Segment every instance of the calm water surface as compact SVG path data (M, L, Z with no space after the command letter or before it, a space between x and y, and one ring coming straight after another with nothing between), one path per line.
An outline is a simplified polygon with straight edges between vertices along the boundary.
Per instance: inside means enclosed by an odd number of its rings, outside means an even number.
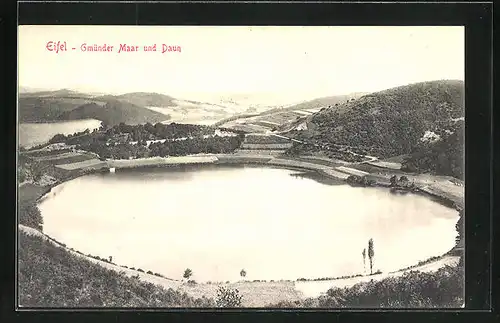
M46 233L80 251L103 257L113 256L113 261L119 264L160 273L168 277L181 279L184 269L191 268L197 281L215 281L238 280L240 269L246 269L246 279L263 279L270 280L343 276L364 272L362 253L370 237L374 239L375 251L374 270L389 271L412 265L429 257L439 255L453 247L457 212L418 195L393 195L387 189L371 188L356 188L345 185L325 185L310 179L290 176L294 171L281 169L246 167L212 167L208 168L173 170L161 169L123 172L85 176L60 185L47 195L40 205Z
M87 119L83 120L79 120L59 122L49 123L21 123L19 126L19 145L27 148L48 142L53 136L60 133L66 135L71 134L89 129L91 131L100 127L101 121L93 119Z

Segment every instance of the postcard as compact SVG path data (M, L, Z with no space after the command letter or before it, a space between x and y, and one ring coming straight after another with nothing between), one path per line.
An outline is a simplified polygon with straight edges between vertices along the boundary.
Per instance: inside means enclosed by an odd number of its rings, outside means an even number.
M19 308L316 308L339 309L362 308L461 308L464 303L464 26L352 26L348 27L294 26L90 26L20 25L18 32L18 251L17 300Z

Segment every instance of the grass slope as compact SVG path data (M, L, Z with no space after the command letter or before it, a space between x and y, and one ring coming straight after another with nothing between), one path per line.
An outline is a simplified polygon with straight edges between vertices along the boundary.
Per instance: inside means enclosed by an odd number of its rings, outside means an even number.
M19 232L18 266L19 300L19 305L25 307L100 307L104 306L117 307L212 307L216 304L212 299L191 297L186 294L172 289L166 290L161 287L105 268L74 255L44 239Z
M78 108L62 113L59 117L60 120L74 120L91 118L100 120L109 125L115 125L120 123L131 124L143 124L148 122L153 123L161 122L167 120L168 116L133 104L125 101L113 100L108 100L104 106L101 106L95 103L91 103L80 106Z
M308 130L293 134L300 137L312 139L318 142L340 144L363 148L372 154L381 157L387 157L410 153L418 144L426 131L432 131L441 133L454 125L452 118L464 117L464 85L463 81L447 80L441 80L412 84L366 95L353 101L325 109L309 117L307 121Z
M355 93L347 95L342 95L323 97L304 102L285 108L276 108L262 112L262 116L263 115L271 114L277 112L289 111L311 109L320 108L328 106L332 106L337 105L344 103L349 100L361 97L364 94L360 93Z

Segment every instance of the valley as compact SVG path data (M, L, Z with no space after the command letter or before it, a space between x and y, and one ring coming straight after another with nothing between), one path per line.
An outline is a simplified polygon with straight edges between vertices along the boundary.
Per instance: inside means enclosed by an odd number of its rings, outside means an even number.
M394 194L421 194L463 213L464 205L464 182L458 169L462 163L460 134L463 124L459 82L435 81L364 95L324 99L285 108L277 108L242 116L225 112L223 107L177 100L171 97L136 93L120 97L68 98L68 92L62 93L64 99L56 98L60 114L54 113L49 118L68 120L93 117L104 123L97 129L78 132L72 135L56 135L47 143L20 152L18 173L20 196L19 228L24 242L39 239L51 240L44 247L47 252L60 247L71 255L71 262L91 262L112 270L114 279L138 279L132 284L154 284L161 287L148 286L163 298L166 290L191 304L211 304L220 286L236 289L243 295L243 306L303 307L314 306L350 307L356 302L342 293L353 293L362 298L360 289L376 286L381 290L392 281L397 286L405 281L415 281L436 275L460 280L460 274L456 272L463 249L463 233L459 231L457 244L445 254L396 272L382 272L371 275L354 273L349 277L326 278L320 285L314 277L309 281L254 281L207 283L189 283L135 270L79 253L62 243L52 240L43 233L43 220L36 206L39 199L58 185L81 176L101 172L120 172L135 168L242 164L295 170L300 177L313 173L338 184L368 187L382 187ZM189 114L190 108L216 122L208 125L176 123L175 115ZM438 134L439 140L427 140L426 130ZM45 265L54 265L54 259L43 255ZM31 101L29 108L49 101ZM145 304L158 304L141 296ZM428 95L422 103L420 98L423 90ZM29 258L23 258L23 263L29 263ZM168 104L178 107L169 110Z

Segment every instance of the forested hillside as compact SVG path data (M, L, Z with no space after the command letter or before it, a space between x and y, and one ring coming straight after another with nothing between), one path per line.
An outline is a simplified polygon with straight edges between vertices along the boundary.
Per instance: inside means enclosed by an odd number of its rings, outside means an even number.
M330 144L331 143L360 148L373 155L380 157L386 157L411 153L421 141L426 132L445 133L454 127L456 119L464 116L464 82L445 80L418 83L394 88L366 95L358 99L322 110L307 119L307 130L300 131L294 130L290 135L312 140L318 143Z
M430 143L426 142L422 142L417 145L408 158L405 159L402 164L402 170L413 172L428 172L443 175L453 176L453 177L464 180L464 160L465 156L464 145L464 137L465 125L464 121L458 121L452 129L450 133L445 133L441 139Z

